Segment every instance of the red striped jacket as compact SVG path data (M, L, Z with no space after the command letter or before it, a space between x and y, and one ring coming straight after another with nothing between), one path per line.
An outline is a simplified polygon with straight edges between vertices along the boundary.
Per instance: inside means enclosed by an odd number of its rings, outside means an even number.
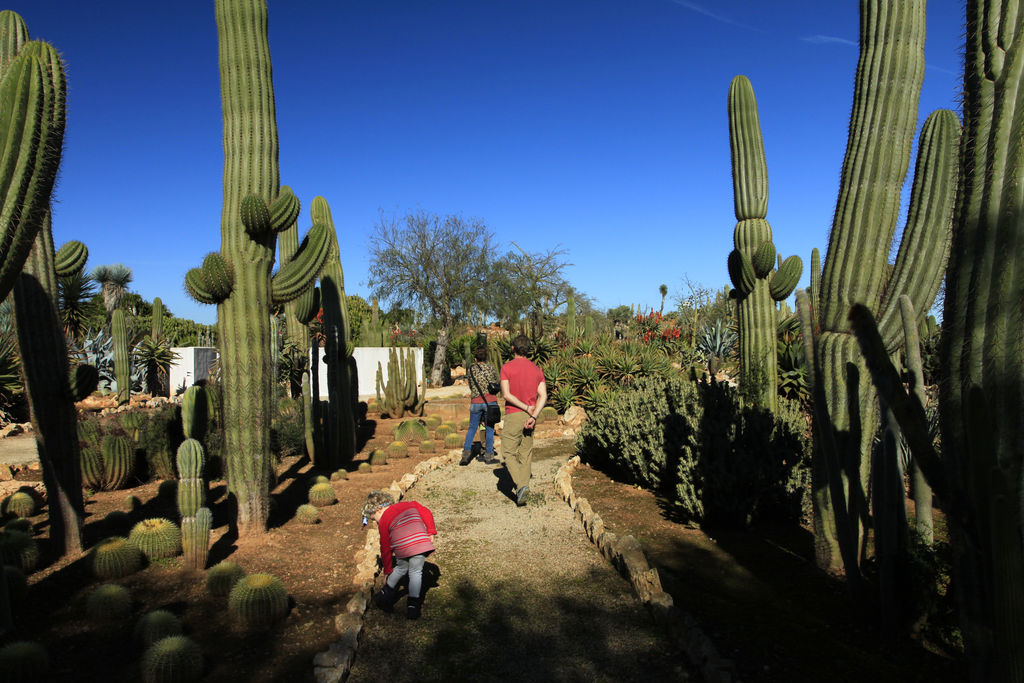
M392 572L392 557L404 558L427 553L435 550L429 537L436 534L433 517L429 509L414 501L392 504L385 508L378 524L383 571L386 575Z

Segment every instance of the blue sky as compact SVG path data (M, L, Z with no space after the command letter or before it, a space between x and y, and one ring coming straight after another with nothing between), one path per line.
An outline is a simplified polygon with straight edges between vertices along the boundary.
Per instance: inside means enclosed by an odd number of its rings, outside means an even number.
M728 282L725 264L734 225L726 105L729 81L740 72L751 78L758 100L769 170L769 218L779 252L808 258L813 246L825 250L845 145L857 54L858 12L856 0L768 2L748 0L526 0L500 3L472 0L269 0L270 32L283 178L307 207L316 194L328 198L338 227L348 292L367 296L368 237L380 211L398 215L415 210L482 218L505 251L513 240L529 251L567 249L567 279L604 309L622 304L658 307L660 283L668 284L670 300L682 292L684 276L715 289ZM176 315L213 323L216 309L189 301L182 288L183 274L218 246L223 152L213 0L160 3L65 0L11 0L4 6L23 15L33 36L56 44L66 60L69 81L68 130L54 216L55 241L81 239L90 247L90 266L120 262L134 270L133 289L149 299L159 295ZM963 47L961 2L930 2L920 122L937 107L957 108ZM305 209L299 227L309 227Z

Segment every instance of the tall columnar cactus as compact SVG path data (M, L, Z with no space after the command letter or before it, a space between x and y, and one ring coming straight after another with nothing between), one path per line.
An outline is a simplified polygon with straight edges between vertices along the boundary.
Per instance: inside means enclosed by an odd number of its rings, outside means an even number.
M313 287L292 301L285 304L286 340L302 353L296 360L300 363L302 370L299 389L302 397L303 415L306 434L306 444L307 454L313 462L317 461L316 437L314 427L313 400L309 378L310 368L309 360L311 339L308 327L320 309L319 289ZM292 261L299 249L299 238L297 222L293 222L290 226L278 234L278 252L282 267Z
M152 303L152 312L151 339L156 340L162 337L164 308L160 297L155 297Z
M115 377L117 384L117 401L119 405L129 403L131 387L131 370L126 319L123 309L118 309L113 312L111 319L111 330L112 334Z
M317 466L332 470L351 462L356 452L355 409L358 399L358 393L354 377L353 345L349 341L349 320L338 239L328 203L324 198L317 196L312 202L311 215L314 222L328 227L330 247L329 254L320 276L321 303L323 310L323 332L326 340L324 361L327 365L329 404L324 420L324 452Z
M577 336L576 317L576 309L574 296L570 295L567 305L566 318L566 334L567 338L570 342L574 342Z
M735 288L738 302L739 346L741 374L740 381L744 397L752 404L775 412L778 390L776 345L777 315L776 303L789 297L802 275L802 261L794 255L780 261L776 269L776 249L772 241L772 230L766 218L768 194L767 169L755 97L750 81L740 74L730 83L728 103L736 224L734 231L734 249L728 257L728 270Z
M327 226L314 225L290 262L273 275L275 235L293 224L300 209L296 197L280 188L277 131L267 27L266 0L217 0L216 7L224 130L224 199L221 218L221 250L204 258L203 265L186 273L185 286L198 301L217 305L220 360L223 389L223 418L228 487L237 502L239 534L248 535L265 532L269 509L271 393L273 378L268 351L270 342L269 315L271 307L291 302L309 290L328 253L329 243Z
M380 318L379 306L377 298L373 298L371 304L371 315L369 319L363 318L360 334L360 345L367 347L383 347L385 344L385 327Z
M61 157L65 124L66 87L63 65L55 49L44 42L27 41L28 31L20 15L6 10L0 13L0 170L0 281L0 296L5 296L14 287L14 305L20 354L39 456L49 500L50 539L57 554L81 552L81 531L84 514L74 400L87 389L92 389L82 372L69 373L65 338L58 311L57 273L50 221L50 198ZM75 243L61 250L60 274L67 274L83 267L88 253L83 244Z
M956 115L946 109L931 113L922 128L907 223L894 266L887 261L899 214L900 192L908 168L924 66L925 0L861 0L860 58L856 75L853 111L838 200L817 299L809 303L817 329L805 331L805 336L816 336L817 374L823 401L815 401L816 459L836 464L812 486L816 527L835 526L837 533L850 535L853 549L843 557L846 573L855 585L869 522L866 498L872 442L878 425L877 398L846 317L852 303L862 303L878 317L887 348L895 352L901 327L897 302L900 293L909 295L919 315L924 315L930 307L942 277L947 256L956 178L956 152L960 131ZM826 569L839 567L839 540L819 536L816 540L817 563ZM845 526L834 519L837 506L845 506L851 523ZM838 451L828 457L822 450L831 442ZM840 485L832 489L829 480L838 476Z
M957 496L972 513L962 524L961 534L971 541L962 546L958 586L971 678L977 681L1024 681L1024 553L1024 447L1024 328L1021 316L1024 287L1024 162L1019 145L1024 135L1024 5L1018 0L1000 3L968 2L962 165L944 307L941 364L945 376L940 383L941 428L947 478L959 486Z

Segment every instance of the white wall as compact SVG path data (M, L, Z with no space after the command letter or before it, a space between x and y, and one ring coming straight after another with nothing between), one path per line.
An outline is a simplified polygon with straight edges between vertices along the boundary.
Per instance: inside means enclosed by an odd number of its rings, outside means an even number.
M389 347L356 347L353 353L356 362L358 374L358 396L363 399L376 396L376 376L379 363L383 370L383 381L387 383L388 375ZM322 361L324 349L320 349L320 355L321 361L318 366L319 386L320 398L324 399L328 398L327 381L327 366ZM423 348L412 347L417 375L417 387L419 392L423 392ZM400 358L408 353L409 348L398 348Z
M171 396L177 395L197 382L209 378L209 369L211 365L218 357L217 349L213 347L175 347L170 350L179 356L172 362L169 371L169 383Z

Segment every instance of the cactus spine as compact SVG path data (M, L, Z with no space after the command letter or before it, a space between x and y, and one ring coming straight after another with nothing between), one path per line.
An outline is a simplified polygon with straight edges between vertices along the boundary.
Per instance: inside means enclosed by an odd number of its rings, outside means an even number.
M791 256L776 266L776 250L772 241L772 230L766 218L768 195L767 169L754 92L749 80L740 74L730 83L728 103L734 194L734 209L737 221L734 231L734 251L728 256L729 271L737 291L741 377L741 388L746 399L752 404L775 412L778 392L776 343L777 317L776 302L783 301L791 294L801 275L802 263L798 256Z
M318 195L312 202L311 213L314 223L326 225L329 235L329 254L320 276L320 288L323 311L323 331L326 339L325 360L327 366L329 403L325 418L325 435L324 454L316 466L331 470L349 464L356 454L355 410L358 399L354 375L353 345L349 342L349 320L340 253L335 227L327 201Z
M120 406L129 403L131 386L131 371L125 314L122 309L116 309L112 315L111 322L115 376L117 387L117 401Z
M223 417L228 489L237 502L239 535L263 534L269 512L271 391L274 379L267 352L270 342L269 313L272 306L287 303L309 289L326 256L327 232L316 225L292 260L271 277L274 259L275 234L293 224L299 210L298 199L280 187L277 131L267 27L266 0L216 0L216 9L223 116L225 161L223 179L224 197L221 219L221 252L205 258L202 266L186 273L186 289L199 301L217 304L220 359L223 388Z
M75 388L70 386L66 344L58 310L50 209L51 194L61 158L65 121L66 86L63 65L54 47L37 41L27 42L28 30L20 16L10 11L0 12L0 98L11 105L0 119L0 139L3 151L0 179L0 245L0 297L13 289L18 342L39 457L49 498L50 538L58 555L82 551L81 531L84 515L81 485L80 454L76 431L77 415L73 403ZM65 251L64 267L82 266L88 251L82 248Z
M861 0L860 58L856 75L853 111L837 204L817 300L809 303L816 317L818 368L815 380L821 384L823 401L815 401L816 458L843 465L839 470L828 469L827 477L841 477L841 487L835 488L821 479L812 484L816 527L835 526L838 535L851 535L855 551L838 553L839 540L821 536L816 539L816 559L821 568L838 568L840 554L852 589L860 585L857 561L866 540L868 478L872 440L878 423L877 399L846 317L852 303L861 303L878 316L887 348L895 350L899 328L897 296L908 293L920 315L929 309L940 281L948 249L955 184L959 123L954 113L942 109L929 116L922 130L907 223L895 265L890 269L888 255L899 214L900 189L908 167L924 65L925 1ZM834 510L846 505L851 520L848 528L839 523ZM830 442L840 451L832 457L821 451Z

